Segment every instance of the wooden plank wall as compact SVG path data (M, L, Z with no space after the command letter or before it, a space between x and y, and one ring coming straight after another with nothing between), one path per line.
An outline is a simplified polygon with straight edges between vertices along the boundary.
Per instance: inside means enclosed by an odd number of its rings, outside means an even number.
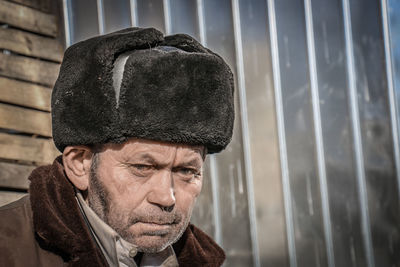
M60 31L61 1L47 0L0 0L0 206L26 194L29 184L27 178L33 169L41 165L50 164L59 153L51 140L51 124L50 105L51 91L57 77L61 60L63 55L62 32Z

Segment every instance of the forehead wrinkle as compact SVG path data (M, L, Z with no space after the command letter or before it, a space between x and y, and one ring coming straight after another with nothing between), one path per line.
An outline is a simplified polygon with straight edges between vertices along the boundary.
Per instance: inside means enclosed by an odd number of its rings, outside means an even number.
M139 152L132 155L127 154L126 156L128 159L135 160L139 160L151 163L152 164L156 164L161 166L165 166L170 164L170 163L175 157L176 152L175 154L168 153L164 153L167 151L142 151L144 152Z
M122 154L122 158L127 161L135 159L145 160L153 163L168 164L175 164L179 160L180 163L188 164L192 164L194 163L201 166L204 161L205 154L205 150L203 146L194 146L182 144L163 143L154 141L149 141L145 140L143 141L136 139L131 139L127 144L122 146L118 151ZM197 163L194 161L198 159Z
M178 155L178 148L171 148L166 151L174 152L168 155L165 155L164 151L139 152L136 155L131 157L131 159L140 160L163 167L168 166L185 165L189 166L202 167L202 159L200 153L197 149L189 152L182 152L185 154Z

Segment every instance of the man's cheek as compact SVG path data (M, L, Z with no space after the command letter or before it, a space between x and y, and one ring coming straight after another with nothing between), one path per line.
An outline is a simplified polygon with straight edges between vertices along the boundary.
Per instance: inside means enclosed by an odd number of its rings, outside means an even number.
M128 228L129 224L129 212L128 212L123 209L121 209L114 203L115 204L111 204L110 207L108 215L108 221L110 222L111 226L115 228L124 229Z
M178 192L176 194L176 200L177 206L178 206L182 207L181 210L190 209L190 207L194 205L197 199L197 198L201 192L201 187L191 187L190 190Z

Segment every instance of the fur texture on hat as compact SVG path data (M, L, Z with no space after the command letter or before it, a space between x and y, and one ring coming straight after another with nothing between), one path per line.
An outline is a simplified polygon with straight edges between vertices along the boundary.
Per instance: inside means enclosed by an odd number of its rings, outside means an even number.
M209 153L216 153L225 148L231 140L234 118L234 89L232 72L223 59L200 44L190 36L181 34L163 37L162 33L154 29L129 28L124 30L86 40L73 45L66 50L59 74L52 95L52 107L53 139L60 152L68 145L85 145L123 142L132 137L169 142L206 146Z

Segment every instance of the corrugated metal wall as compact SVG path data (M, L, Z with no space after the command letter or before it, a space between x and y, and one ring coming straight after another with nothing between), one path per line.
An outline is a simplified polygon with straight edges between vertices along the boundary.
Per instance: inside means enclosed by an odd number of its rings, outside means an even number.
M188 33L221 55L234 70L236 79L237 118L232 143L222 154L208 157L203 190L192 220L211 235L226 250L228 258L225 266L288 266L292 267L335 266L387 267L400 266L399 148L400 58L399 44L400 38L400 4L394 0L201 0L85 0L64 0L64 9L67 45L94 35L130 26L155 27L167 34Z

